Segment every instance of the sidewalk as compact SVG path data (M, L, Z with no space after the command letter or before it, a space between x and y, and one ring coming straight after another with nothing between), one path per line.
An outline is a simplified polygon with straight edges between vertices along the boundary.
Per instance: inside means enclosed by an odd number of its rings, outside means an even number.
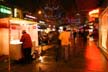
M56 62L54 57L54 53L53 49L51 49L48 51L46 53L43 57L43 62L40 62L39 64L39 68L40 72L108 72L108 66L107 62L108 63L104 56L102 54L93 41L90 41L86 44L88 45L84 48L83 49L84 45L81 49L81 47L79 47L81 43L79 43L77 42L76 48L80 49L81 50L76 50L76 55L74 57L70 57L70 60L66 63L62 60L60 60Z
M108 72L108 63L104 56L103 55L100 51L96 46L94 42L93 41L89 41L85 47L85 45L81 46L81 42L79 41L78 40L75 46L76 50L76 54L75 52L76 55L70 56L70 58L68 62L66 63L62 60L58 60L56 63L55 58L55 53L54 48L51 48L46 50L44 55L41 57L40 58L40 62L38 59L34 61L30 64L24 65L15 65L11 66L11 72Z

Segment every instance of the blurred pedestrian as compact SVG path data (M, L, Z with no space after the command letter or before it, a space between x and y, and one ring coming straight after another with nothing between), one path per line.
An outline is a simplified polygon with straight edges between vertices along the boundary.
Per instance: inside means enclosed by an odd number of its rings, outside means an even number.
M67 61L69 57L69 53L70 41L70 32L66 30L66 27L64 27L63 30L64 31L60 33L59 38L61 40L62 52L62 58L66 61Z
M74 45L75 47L74 39L73 30L71 30L70 33L70 45L69 56L73 56L75 51Z
M60 47L61 49L60 45L59 34L58 28L57 27L53 34L53 42L55 50L55 58L57 62L60 57L60 49L61 51Z
M20 41L22 42L22 46L23 58L24 63L28 63L31 62L32 58L31 54L32 42L30 35L24 30L23 29L22 34Z
M75 39L77 34L76 29L75 31L74 29L73 34L74 39Z

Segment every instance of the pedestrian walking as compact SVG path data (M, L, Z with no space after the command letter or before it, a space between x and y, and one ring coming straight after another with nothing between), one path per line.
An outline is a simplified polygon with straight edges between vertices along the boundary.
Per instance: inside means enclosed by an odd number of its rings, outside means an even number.
M63 30L64 31L60 33L59 38L61 41L62 50L62 54L61 54L63 59L66 61L67 61L69 57L69 53L70 41L70 32L66 30L66 27L64 27Z
M60 57L60 53L61 47L60 48L61 44L60 46L59 34L58 28L56 28L55 32L54 30L53 38L53 42L55 50L55 60L58 61Z

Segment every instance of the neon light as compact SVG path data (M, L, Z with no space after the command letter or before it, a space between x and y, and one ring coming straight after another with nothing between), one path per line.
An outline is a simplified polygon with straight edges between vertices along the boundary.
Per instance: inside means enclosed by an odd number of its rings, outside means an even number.
M99 9L97 9L90 11L89 14L90 15L99 13Z
M15 8L14 11L14 17L17 17L17 8Z
M26 17L34 19L36 19L36 17L30 15L26 15Z
M12 14L11 10L12 9L5 6L1 5L0 6L0 12L3 13L8 14Z

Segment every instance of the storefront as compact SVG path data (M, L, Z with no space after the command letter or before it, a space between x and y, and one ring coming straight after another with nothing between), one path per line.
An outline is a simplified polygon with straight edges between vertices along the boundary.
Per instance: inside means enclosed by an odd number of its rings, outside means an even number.
M108 6L101 14L99 20L100 21L99 24L99 46L102 50L107 58L108 58Z

